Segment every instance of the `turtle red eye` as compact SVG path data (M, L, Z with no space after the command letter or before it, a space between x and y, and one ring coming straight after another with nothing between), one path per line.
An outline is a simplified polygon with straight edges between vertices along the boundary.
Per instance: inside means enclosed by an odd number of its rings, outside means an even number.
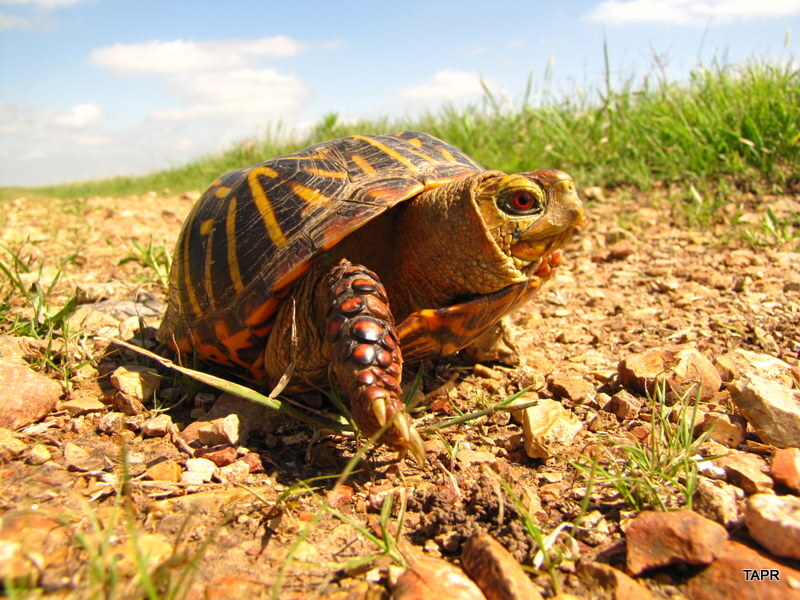
M513 215L530 215L542 212L544 206L541 198L535 194L529 191L516 191L506 197L505 201L499 205L504 211Z

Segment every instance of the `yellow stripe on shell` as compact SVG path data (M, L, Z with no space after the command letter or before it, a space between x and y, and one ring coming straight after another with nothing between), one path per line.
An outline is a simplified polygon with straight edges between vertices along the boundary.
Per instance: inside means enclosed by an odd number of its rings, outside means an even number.
M236 223L236 211L237 201L236 197L232 197L229 202L226 218L226 230L227 260L231 279L234 290L238 293L244 288L238 261L237 252Z
M352 138L366 142L394 159L402 164L410 170L416 172L419 170L416 165L396 151L375 139L365 136L356 135Z
M191 211L184 226L183 235L182 262L183 280L183 287L188 298L192 313L196 316L201 315L201 309L196 296L191 276L190 261L190 250L189 245L190 235L197 212L196 207Z
M353 161L365 174L370 175L376 173L376 169L363 157L357 154L354 154L350 156Z
M318 190L307 187L295 181L289 181L289 185L294 193L305 201L309 203L326 202L330 201L330 198Z
M213 232L215 221L212 217L212 219L207 219L200 225L200 232L205 238L205 254L203 286L212 311L215 307L213 291L212 262L213 240Z
M274 178L278 177L278 173L274 170L265 166L260 166L254 168L247 176L250 189L255 204L261 215L268 234L274 245L279 248L286 244L287 240L276 218L272 205L258 179L260 175L270 178Z
M324 169L316 168L305 168L307 169L302 169L305 173L326 178L343 179L348 178L348 173L341 171L333 171Z
M226 186L222 186L217 188L214 192L215 197L219 199L224 199L230 193L231 189L231 188Z

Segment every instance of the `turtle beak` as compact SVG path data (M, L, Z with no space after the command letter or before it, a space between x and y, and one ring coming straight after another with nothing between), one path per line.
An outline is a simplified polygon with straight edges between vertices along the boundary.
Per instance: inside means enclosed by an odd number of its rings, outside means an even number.
M542 170L525 174L542 185L547 198L547 209L540 219L530 225L520 236L518 242L512 245L511 250L513 256L520 259L533 262L551 253L564 245L572 235L577 227L585 227L588 223L583 205L577 193L573 179L566 172L555 170Z

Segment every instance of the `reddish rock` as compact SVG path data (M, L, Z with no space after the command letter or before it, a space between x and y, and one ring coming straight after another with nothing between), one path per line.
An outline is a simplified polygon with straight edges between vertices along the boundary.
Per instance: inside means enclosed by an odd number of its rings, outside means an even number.
M745 545L738 542L729 541L724 544L716 560L699 574L689 580L686 589L687 596L692 600L800 600L800 572L774 561ZM757 573L759 580L753 579Z
M258 598L267 596L270 588L267 584L253 579L246 575L228 575L215 579L206 586L204 596L204 600L226 600L234 598Z
M240 424L247 424L249 433L269 433L275 422L276 412L263 406L227 393L220 396L210 410L198 420L188 425L180 434L186 441L190 443L199 439L199 430L207 425L212 421L234 414L238 415Z
M686 563L696 565L709 564L714 560L728 536L726 528L690 510L682 510L673 512L663 512L645 511L636 516L626 528L627 550L627 569L630 574L636 575L650 569L677 563Z
M766 474L767 468L766 462L756 455L741 451L731 450L728 454L712 461L716 465L722 467L725 471L727 480L749 494L753 494L773 489L773 484L772 478Z
M486 597L474 582L467 577L465 573L445 560L433 558L417 558L398 578L392 593L392 599L397 600L419 600L436 599L463 600L486 600Z
M752 375L735 380L727 386L733 401L738 409L764 442L780 448L795 447L800 439L800 391L763 377Z
M654 598L648 589L621 571L608 565L591 561L582 560L578 563L577 570L578 577L590 586L595 594L598 587L604 592L603 597L612 600L650 600Z
M581 402L595 393L595 386L592 384L574 375L569 375L562 373L557 373L547 377L547 387L555 399L566 399L572 402Z
M488 534L479 534L471 537L464 545L461 557L461 562L464 569L483 592L488 600L500 600L517 599L536 600L542 597L540 592L510 552L497 541Z
M692 402L699 390L701 400L707 400L713 397L721 387L722 379L710 360L693 347L688 345L677 345L652 349L629 357L618 364L619 380L625 388L634 393L642 394L647 393L652 395L657 381L664 380L669 398L674 402L683 396Z
M247 454L241 459L248 465L250 469L250 473L264 473L265 471L262 460L259 454L251 452Z
M217 467L221 467L232 464L238 457L238 450L230 445L225 447L216 447L208 449L203 448L198 450L196 456L211 460Z
M777 481L796 492L800 492L800 448L795 447L793 448L777 449L773 455L770 470L771 476Z
M0 426L9 429L16 430L38 421L51 412L56 406L62 393L62 386L57 382L36 372L26 365L15 364L7 362L0 362Z
M713 412L703 415L703 420L695 426L695 436L698 436L705 432L709 432L708 438L730 448L736 448L745 441L747 426L747 421L740 415Z
M612 413L621 419L626 420L636 418L644 405L644 400L631 394L626 390L621 390L615 394L603 409Z

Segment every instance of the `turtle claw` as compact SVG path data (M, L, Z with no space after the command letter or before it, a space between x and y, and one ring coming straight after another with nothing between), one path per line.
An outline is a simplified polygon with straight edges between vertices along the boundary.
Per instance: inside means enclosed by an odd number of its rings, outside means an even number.
M408 442L407 450L410 451L411 455L417 463L420 468L424 468L426 463L426 454L423 441L416 429L413 425L409 427L409 434L410 436Z
M386 424L387 420L387 408L386 403L383 398L376 398L371 405L371 410L377 421L379 426L382 427Z

